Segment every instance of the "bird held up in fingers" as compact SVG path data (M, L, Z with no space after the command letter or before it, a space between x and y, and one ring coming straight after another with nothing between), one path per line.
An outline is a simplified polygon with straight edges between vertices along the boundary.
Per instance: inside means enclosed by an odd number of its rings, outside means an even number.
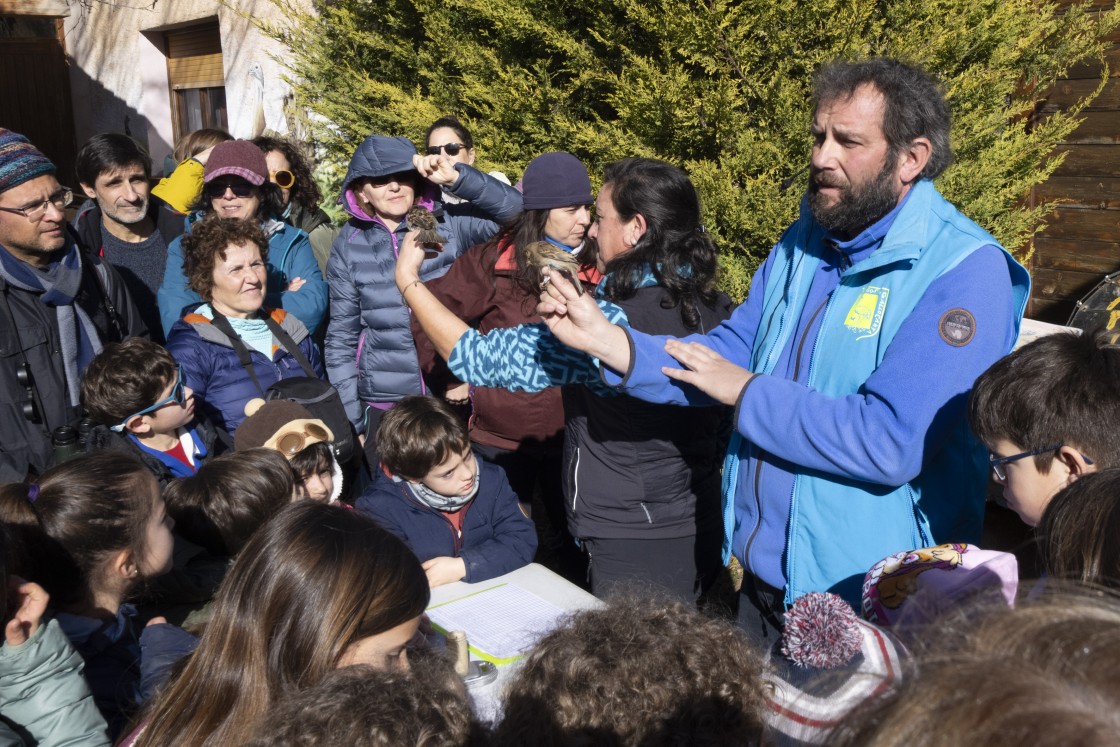
M541 275L541 288L548 282L548 276L543 272L546 268L561 273L577 290L582 295L584 291L583 286L578 277L579 264L576 258L572 253L545 241L537 241L525 246L524 255L529 265L535 267Z
M409 230L417 233L416 240L423 245L441 245L446 243L450 240L438 231L438 223L435 217L426 207L417 205L408 210L406 219Z

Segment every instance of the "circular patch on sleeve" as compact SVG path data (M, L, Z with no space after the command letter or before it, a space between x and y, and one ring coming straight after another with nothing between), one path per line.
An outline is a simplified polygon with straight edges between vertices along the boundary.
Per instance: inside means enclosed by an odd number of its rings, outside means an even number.
M939 333L943 340L952 346L961 347L966 345L973 339L976 329L976 320L970 312L961 308L957 308L947 311L941 318L939 324Z

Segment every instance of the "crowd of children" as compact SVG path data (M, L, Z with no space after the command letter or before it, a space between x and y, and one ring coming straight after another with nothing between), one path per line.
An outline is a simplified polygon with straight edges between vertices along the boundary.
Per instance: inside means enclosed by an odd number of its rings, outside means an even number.
M969 425L985 448L1003 502L1034 530L1043 571L1041 581L1022 571L1013 554L961 542L901 550L867 569L859 610L832 593L812 592L794 601L780 622L782 638L764 651L713 604L707 610L662 588L616 586L604 607L574 615L540 641L509 677L497 722L482 724L424 614L434 586L492 580L537 558L538 530L501 468L479 456L461 414L437 396L404 396L376 412L360 449L335 390L315 376L319 397L287 397L253 379L262 395L211 424L174 356L160 345L137 337L105 345L83 371L79 396L87 419L84 450L28 482L0 486L0 622L0 742L31 745L546 745L917 744L1112 744L1120 730L1120 595L1120 394L1120 347L1103 334L1058 333L1036 340L997 362L976 381L969 402ZM266 245L242 267L263 344L237 324L220 333L276 355L295 354L280 326L256 317L262 295ZM259 227L201 222L183 243L189 271L199 246L228 234L210 264L264 239ZM359 190L399 187L400 173L370 173ZM222 303L195 308L206 328L227 324ZM361 389L370 370L359 345L350 358L363 363L351 387ZM239 380L255 370L242 361L230 363ZM296 323L300 346L314 347L309 331Z

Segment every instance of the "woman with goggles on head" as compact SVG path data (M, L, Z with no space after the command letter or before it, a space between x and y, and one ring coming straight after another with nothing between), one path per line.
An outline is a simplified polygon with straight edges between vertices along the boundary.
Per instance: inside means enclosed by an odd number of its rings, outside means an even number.
M249 140L233 140L218 144L209 155L205 166L203 190L187 220L186 233L170 244L163 282L158 293L161 320L165 333L192 307L203 300L188 284L183 269L183 241L202 220L238 218L254 222L264 231L268 239L266 303L270 308L280 308L298 318L313 333L325 319L327 304L327 288L306 232L278 220L286 208L280 187L271 180L264 153Z
M308 234L320 270L325 273L331 246L338 233L330 218L320 207L322 196L318 186L312 177L312 166L308 159L295 144L286 139L264 136L260 136L252 140L264 153L269 172L269 180L279 188L284 208L279 218Z
M435 120L428 128L425 139L427 155L445 155L455 161L473 166L476 158L473 137L467 128L454 116L446 116ZM445 204L456 204L464 200L444 189L443 200ZM489 171L489 175L506 184L510 184L509 178L499 171Z
M408 138L371 135L358 146L350 162L339 201L351 216L333 245L327 271L331 310L326 339L325 356L330 379L339 392L350 419L360 434L373 433L382 413L405 396L427 393L409 326L409 313L393 280L398 246L410 228L406 217L414 206L430 209L438 233L445 239L418 271L425 280L441 275L466 248L491 238L502 223L521 211L521 194L509 186L445 155L420 156ZM440 186L470 202L452 205L443 204ZM371 437L365 444L371 466L377 463Z
M202 221L184 241L184 271L192 289L204 300L173 326L166 346L181 366L185 382L210 420L231 434L246 417L245 404L260 396L278 380L313 375L324 378L319 353L303 323L294 315L268 306L265 292L271 248L261 228L252 221L232 219Z

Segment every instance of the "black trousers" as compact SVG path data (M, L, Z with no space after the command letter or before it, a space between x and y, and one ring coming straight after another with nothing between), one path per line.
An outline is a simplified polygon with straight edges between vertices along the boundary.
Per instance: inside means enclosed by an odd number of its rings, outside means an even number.
M767 651L780 641L782 635L785 609L784 601L785 591L769 585L746 570L740 592L737 624L758 647L760 651Z
M685 602L695 603L712 585L721 571L721 533L714 532L690 537L662 539L619 539L581 538L582 545L589 558L591 589L596 596L603 597L627 587L656 586Z

